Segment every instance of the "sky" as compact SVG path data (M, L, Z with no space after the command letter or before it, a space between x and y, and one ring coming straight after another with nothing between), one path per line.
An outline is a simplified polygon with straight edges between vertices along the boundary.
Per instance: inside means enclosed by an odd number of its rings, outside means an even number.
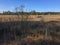
M21 5L24 5L25 6L25 10L28 11L34 10L40 12L60 12L60 0L0 0L0 12L5 11L11 10L9 11L14 11L15 7L17 7Z

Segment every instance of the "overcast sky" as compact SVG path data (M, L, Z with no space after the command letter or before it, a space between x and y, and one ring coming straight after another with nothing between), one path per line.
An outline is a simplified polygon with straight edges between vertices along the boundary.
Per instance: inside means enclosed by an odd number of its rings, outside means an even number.
M0 0L0 12L5 11L9 11L7 10L14 11L14 8L21 5L25 5L25 9L28 11L35 10L39 12L42 12L40 11L45 12L49 12L47 11L51 12L55 11L56 12L60 12L60 0Z

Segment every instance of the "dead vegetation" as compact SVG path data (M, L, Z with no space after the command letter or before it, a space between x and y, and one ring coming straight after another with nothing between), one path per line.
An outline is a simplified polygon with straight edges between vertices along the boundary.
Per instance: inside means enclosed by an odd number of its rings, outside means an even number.
M3 45L13 45L11 44L16 45L60 45L60 25L57 24L60 24L60 22L54 21L46 22L42 23L44 22L40 23L39 21L37 22L38 21L34 22L35 21L31 22L32 21L28 22L23 22L25 21L21 22L18 21L19 22L0 22L0 44ZM45 24L48 24L48 31L47 40L45 34L45 28L46 30ZM23 24L21 28L21 23Z

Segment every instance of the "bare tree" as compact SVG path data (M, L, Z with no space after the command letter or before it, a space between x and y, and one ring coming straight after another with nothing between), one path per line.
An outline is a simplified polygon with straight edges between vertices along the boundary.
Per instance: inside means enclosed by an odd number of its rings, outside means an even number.
M27 28L26 24L27 25L28 16L27 13L24 12L24 10L25 6L23 5L20 6L15 8L16 13L18 13L17 17L18 15L18 21L20 21L20 27L21 25L20 30L23 34L26 30ZM15 33L16 35L16 31L14 31ZM15 39L16 41L16 37L15 35Z

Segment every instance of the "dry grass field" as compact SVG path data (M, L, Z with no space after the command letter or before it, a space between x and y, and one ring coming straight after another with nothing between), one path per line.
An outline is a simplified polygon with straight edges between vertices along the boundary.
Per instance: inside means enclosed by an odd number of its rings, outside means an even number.
M27 25L24 23L22 24L26 25L21 28L21 24L23 23L20 23L21 19L22 19L20 14L19 16L16 15L0 15L0 45L60 45L60 15L31 15L27 16L27 19L26 16L23 16L23 21L27 21L25 20L26 18L28 22L29 21L30 24L27 24ZM45 24L49 24L47 25L48 27L48 35L46 40L45 37L46 39L45 32L46 28ZM45 21L41 23L40 24L40 20L42 19ZM40 18L38 18L39 16ZM42 17L43 18L41 18L41 17ZM4 33L4 31L5 31L5 32ZM4 37L3 38L3 36L4 36Z
M42 17L44 21L60 21L60 15L30 15L28 16L26 17L28 17L27 20L28 21L40 21L41 18L37 18L40 16ZM0 22L4 22L15 21L20 21L21 19L21 14L20 16L14 15L0 15ZM24 20L26 16L25 16L23 16Z

